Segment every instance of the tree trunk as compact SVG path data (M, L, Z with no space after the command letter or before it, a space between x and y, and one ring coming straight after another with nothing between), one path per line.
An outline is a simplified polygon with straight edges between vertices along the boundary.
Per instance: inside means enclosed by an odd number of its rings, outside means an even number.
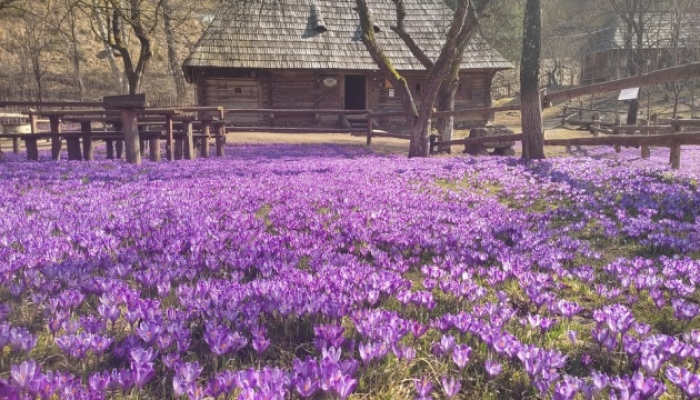
M415 117L410 125L410 136L411 138L409 148L409 158L422 157L429 157L429 134L431 127L431 122L430 117L427 118Z
M124 89L122 72L117 65L114 55L113 50L107 41L103 41L103 50L106 54L108 59L115 84L117 84L120 89ZM101 38L106 38L109 36L105 27L105 24L102 18L102 7L98 5L97 0L93 0L92 4L93 6L94 14L97 24L98 31Z
M440 90L438 97L438 111L455 111L455 98L459 84L459 80L453 80L448 83L444 82ZM450 116L448 117L440 117L438 120L438 130L442 141L449 141L453 139L454 133L454 116ZM451 152L451 146L446 146L439 151Z
M168 59L171 74L175 85L178 101L182 102L186 94L186 90L180 66L177 57L177 50L175 46L174 32L172 25L172 13L173 11L169 0L162 0L163 14L163 19L166 38Z
M544 159L544 138L542 122L542 99L540 98L539 81L541 42L541 27L540 0L527 0L525 13L521 70L521 117L523 133L523 149L522 156L525 160L538 159Z

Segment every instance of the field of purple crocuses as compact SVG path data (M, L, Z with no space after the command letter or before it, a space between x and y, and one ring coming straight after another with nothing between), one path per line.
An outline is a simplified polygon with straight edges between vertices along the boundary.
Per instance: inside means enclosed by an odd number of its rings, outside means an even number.
M682 156L686 170L674 173L666 167L667 155L641 161L630 151L617 155L594 149L588 157L557 158L528 164L518 159L459 157L409 160L402 157L376 155L360 148L325 145L253 145L229 147L227 158L128 165L121 161L71 162L25 162L10 154L0 165L0 396L5 399L539 399L700 399L700 260L700 234L699 149L689 147Z

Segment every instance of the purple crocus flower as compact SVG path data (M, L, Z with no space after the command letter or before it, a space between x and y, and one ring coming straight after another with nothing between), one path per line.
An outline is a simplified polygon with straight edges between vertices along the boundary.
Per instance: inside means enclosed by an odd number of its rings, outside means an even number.
M502 371L502 367L500 363L492 361L493 360L486 360L485 363L485 368L490 378L493 378L499 375Z
M18 388L27 389L30 384L39 373L39 369L40 370L35 361L30 359L21 363L20 365L11 365L11 374L13 381Z
M414 385L418 394L418 399L429 399L430 393L432 392L433 386L431 381L424 377L419 380L414 380Z
M457 366L462 371L469 361L472 351L470 347L466 345L457 345L454 349L452 355L452 360Z
M450 378L442 377L441 382L443 390L447 398L450 399L456 395L460 391L461 387L461 383L459 379L455 379L451 377Z

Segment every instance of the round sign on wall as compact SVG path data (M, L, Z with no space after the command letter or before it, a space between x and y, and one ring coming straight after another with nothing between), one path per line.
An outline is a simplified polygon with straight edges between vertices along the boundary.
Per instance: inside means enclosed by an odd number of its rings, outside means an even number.
M323 82L326 87L333 87L337 85L338 83L338 79L336 78L329 77L323 79Z

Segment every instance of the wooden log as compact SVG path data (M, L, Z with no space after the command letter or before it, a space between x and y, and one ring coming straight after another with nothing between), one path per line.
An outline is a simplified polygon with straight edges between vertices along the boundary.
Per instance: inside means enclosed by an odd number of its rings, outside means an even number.
M15 154L19 154L20 150L20 139L18 138L14 138L12 139L13 143L13 153Z
M670 160L671 168L675 170L680 169L681 163L681 147L680 143L674 143L670 149ZM674 125L674 133L678 134L682 129L682 125ZM677 119L681 119L680 117Z
M203 121L201 130L203 135L201 149L201 156L204 158L209 158L210 154L210 141L211 131L210 133L211 126L211 122L207 121Z
M216 127L217 130L216 141L217 156L222 157L224 156L224 148L226 132L226 126L223 124L218 124Z
M194 143L193 136L193 130L192 123L193 122L189 121L184 123L183 130L186 136L183 143L184 151L184 156L186 160L193 160L195 157Z
M166 133L166 157L168 161L174 161L174 148L173 125L173 119L171 115L166 115L165 129Z
M571 89L550 93L545 96L545 101L551 102L561 100L565 100L593 94L613 91L617 91L630 88L638 87L667 82L683 80L700 76L700 63L692 63L676 67L670 68L643 74L633 77L593 84Z
M28 160L38 161L39 159L38 144L38 140L35 138L27 138L23 141L25 141L25 146L27 150L27 156Z
M50 129L52 133L54 133L55 137L51 137L51 148L52 160L59 160L60 158L61 145L62 145L60 134L60 117L56 116L52 116L49 118L50 122Z
M126 161L131 164L141 165L141 155L137 119L137 110L130 108L125 108L121 110L122 122L122 128L124 132L124 141L126 153Z

